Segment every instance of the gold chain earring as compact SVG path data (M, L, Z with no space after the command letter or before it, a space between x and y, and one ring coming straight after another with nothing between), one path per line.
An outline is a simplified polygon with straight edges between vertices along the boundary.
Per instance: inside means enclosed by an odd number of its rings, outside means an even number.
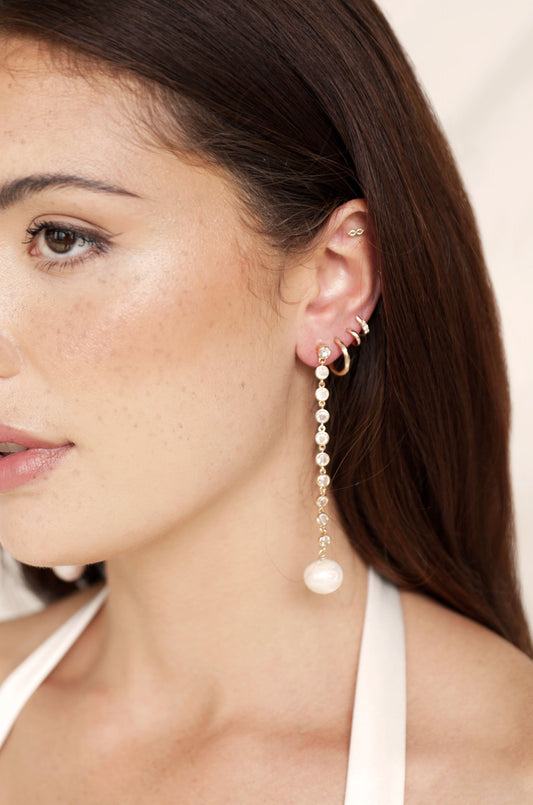
M325 345L320 345L317 350L318 365L314 371L319 383L314 395L319 405L315 415L318 427L315 439L318 451L315 459L320 471L316 479L319 489L319 494L315 501L319 511L316 518L319 529L318 543L319 547L318 559L307 566L304 572L304 580L307 587L313 592L321 594L329 594L339 589L343 580L343 570L339 563L327 557L327 550L332 541L326 529L330 518L325 510L329 502L328 493L331 481L326 468L330 462L330 455L325 451L330 439L326 426L330 419L330 414L326 407L326 403L330 395L325 382L331 372L325 364L331 354L331 349ZM333 340L340 348L344 358L344 366L340 371L331 366L331 371L340 377L346 375L350 367L350 357L346 346L339 338ZM369 332L369 325L357 315L356 319L361 325L361 332L365 337ZM361 346L361 336L354 330L348 328L346 332L353 336L357 346Z
M315 397L318 403L318 409L315 415L318 424L318 428L315 439L318 450L315 461L319 468L319 473L317 480L319 495L316 499L316 504L318 508L317 521L319 528L319 550L318 559L307 566L304 572L304 580L307 587L313 592L321 594L327 594L336 591L342 583L343 577L342 567L336 562L327 558L327 549L331 542L331 538L327 533L327 526L329 518L325 510L328 503L327 491L330 484L330 478L326 469L331 457L325 450L330 438L325 426L331 417L325 406L330 394L324 382L329 375L329 369L325 364L331 353L330 348L325 345L320 345L317 351L319 364L314 372L318 380L318 386L315 392Z

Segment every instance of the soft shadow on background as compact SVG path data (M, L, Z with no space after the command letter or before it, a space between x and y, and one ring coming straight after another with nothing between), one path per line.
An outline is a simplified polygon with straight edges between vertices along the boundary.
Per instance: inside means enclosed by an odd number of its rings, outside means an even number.
M380 4L408 53L449 138L477 215L489 267L500 307L507 353L514 411L513 422L512 455L520 570L525 601L530 622L533 626L533 360L531 340L531 325L533 317L533 201L533 175L530 154L533 137L533 4L528 0L509 0L504 4L490 0L383 0ZM8 583L0 592L0 619L36 605L35 601L17 586Z

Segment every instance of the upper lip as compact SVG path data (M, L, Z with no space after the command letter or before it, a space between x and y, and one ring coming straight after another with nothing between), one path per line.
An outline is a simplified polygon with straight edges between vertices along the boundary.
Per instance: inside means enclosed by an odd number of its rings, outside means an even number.
M72 444L69 442L55 443L42 439L35 435L7 425L0 424L0 444L5 443L11 443L19 445L23 447L32 448L43 448L52 449Z

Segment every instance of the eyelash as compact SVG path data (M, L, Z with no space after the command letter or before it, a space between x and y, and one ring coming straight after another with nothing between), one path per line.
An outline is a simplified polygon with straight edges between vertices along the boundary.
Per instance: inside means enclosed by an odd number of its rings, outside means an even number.
M77 228L52 221L44 221L26 229L28 237L23 242L23 244L31 244L35 239L43 230L47 230L55 232L68 232L78 238L84 239L88 244L92 244L92 248L77 257L71 258L68 257L62 258L58 256L58 260L47 259L39 266L42 271L66 271L83 262L87 259L103 254L109 251L111 245L108 241L91 231Z

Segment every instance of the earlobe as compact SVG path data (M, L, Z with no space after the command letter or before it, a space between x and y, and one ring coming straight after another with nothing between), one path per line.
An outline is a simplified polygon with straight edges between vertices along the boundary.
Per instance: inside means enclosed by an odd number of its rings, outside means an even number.
M334 212L323 231L323 235L310 256L310 266L314 272L314 294L301 311L296 349L299 359L311 366L316 366L316 345L327 344L331 349L331 362L337 359L341 353L340 341L347 345L355 343L365 335L366 323L371 317L380 294L380 283L371 233L371 225L366 205L363 199L356 199L345 204Z

